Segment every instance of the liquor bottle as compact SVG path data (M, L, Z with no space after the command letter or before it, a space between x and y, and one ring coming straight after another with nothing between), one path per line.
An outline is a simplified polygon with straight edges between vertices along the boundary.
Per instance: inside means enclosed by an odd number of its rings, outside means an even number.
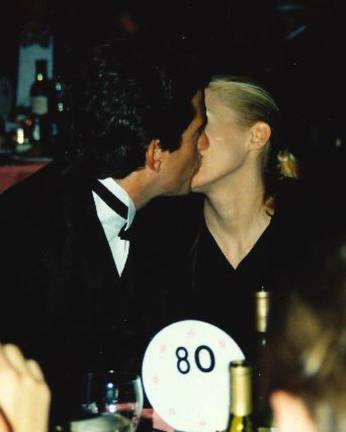
M255 292L255 322L256 344L256 355L254 371L254 405L255 407L254 414L257 432L264 432L275 431L275 428L273 427L272 414L266 391L266 381L264 363L267 344L268 319L270 308L270 293L263 286Z
M254 432L252 416L252 378L250 365L246 361L242 360L240 361L234 361L230 363L230 378L231 400L231 406L229 420L226 432Z
M49 110L50 97L51 93L50 88L50 82L47 78L47 61L44 59L36 60L36 69L35 80L30 89L31 103L31 141L37 156L48 156L50 152L52 133L52 125Z

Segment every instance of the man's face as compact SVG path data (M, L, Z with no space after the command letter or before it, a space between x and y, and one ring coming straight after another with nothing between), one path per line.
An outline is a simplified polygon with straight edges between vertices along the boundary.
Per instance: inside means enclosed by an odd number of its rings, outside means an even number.
M192 99L192 103L195 114L193 119L183 133L181 139L181 146L174 152L164 151L164 157L162 167L162 175L164 178L163 195L179 195L188 193L191 188L191 180L198 170L200 165L200 150L208 147L208 140L205 134L204 129L206 121L206 116L203 95L203 91L198 91Z

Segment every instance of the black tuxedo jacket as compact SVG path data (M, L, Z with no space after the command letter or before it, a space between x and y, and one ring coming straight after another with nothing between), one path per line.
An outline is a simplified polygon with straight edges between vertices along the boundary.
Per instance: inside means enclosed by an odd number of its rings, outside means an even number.
M57 162L53 162L26 180L4 193L0 198L0 232L1 246L0 257L1 287L0 342L10 341L18 344L27 356L34 358L40 362L53 393L53 397L66 396L66 389L59 389L68 377L76 376L85 370L105 367L139 373L143 354L146 346L156 329L152 324L157 314L152 312L160 307L160 298L142 283L140 267L134 271L137 262L135 238L131 242L130 253L123 275L120 279L101 224L98 219L91 191L91 181L80 167Z

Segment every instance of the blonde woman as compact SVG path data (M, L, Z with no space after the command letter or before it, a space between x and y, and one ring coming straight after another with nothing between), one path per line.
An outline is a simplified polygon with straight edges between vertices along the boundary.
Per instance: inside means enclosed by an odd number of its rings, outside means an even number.
M185 233L181 237L191 239L190 255L185 259L189 264L182 290L175 289L180 318L190 318L203 319L221 327L234 338L246 355L251 353L254 330L253 313L253 291L263 286L270 290L280 289L280 279L287 270L288 261L292 255L292 233L296 228L294 207L298 198L297 180L288 177L298 177L294 157L286 151L281 151L276 136L279 120L279 108L271 95L261 86L244 78L236 77L214 77L205 91L207 114L206 136L209 142L201 153L202 157L201 168L192 180L192 191L198 193L194 199L193 211L185 211Z

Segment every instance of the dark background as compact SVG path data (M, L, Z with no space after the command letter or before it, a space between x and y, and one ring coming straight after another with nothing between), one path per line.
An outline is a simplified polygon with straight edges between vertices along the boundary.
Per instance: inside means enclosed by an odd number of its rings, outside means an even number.
M262 81L274 94L281 108L284 120L283 125L282 146L290 148L301 161L305 170L342 169L341 158L345 151L345 123L344 118L345 84L344 49L345 35L345 22L344 0L215 0L211 1L189 0L97 0L7 0L2 2L2 23L0 27L0 44L1 56L0 73L10 77L15 83L19 42L29 35L35 38L50 33L54 34L55 48L54 72L68 80L81 53L95 42L101 41L111 32L151 32L156 38L185 36L191 39L196 46L205 50L207 60L213 67L215 71L249 75ZM304 31L292 38L292 32L304 25Z

